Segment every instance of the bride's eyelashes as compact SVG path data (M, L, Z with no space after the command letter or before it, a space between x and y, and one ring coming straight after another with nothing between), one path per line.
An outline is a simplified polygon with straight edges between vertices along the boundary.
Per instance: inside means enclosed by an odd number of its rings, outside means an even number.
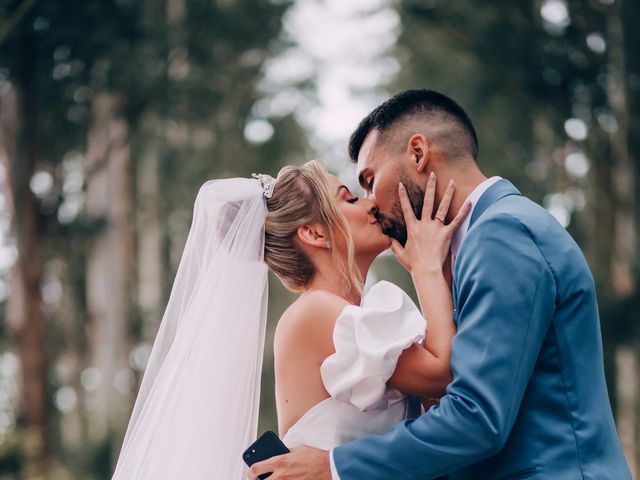
M342 194L346 196L352 196L349 198L345 198L343 197L346 202L351 203L353 204L357 202L359 198L358 196L353 194L345 185L340 185L338 188L338 195Z

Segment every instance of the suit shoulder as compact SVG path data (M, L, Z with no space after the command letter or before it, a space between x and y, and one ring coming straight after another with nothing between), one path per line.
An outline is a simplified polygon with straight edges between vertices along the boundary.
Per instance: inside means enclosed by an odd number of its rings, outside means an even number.
M512 212L500 210L487 210L476 222L469 230L465 239L465 243L472 243L476 242L485 243L484 240L495 238L504 238L504 235L514 236L512 235L529 237L532 241L530 229L526 225L526 219L518 215L514 215Z
M468 233L469 237L485 233L491 230L508 231L512 234L520 234L528 236L537 245L544 237L553 236L568 237L568 233L555 217L543 207L525 196L518 195L505 197L489 206L476 221Z
M535 237L522 218L511 213L499 210L491 211L487 210L468 231L467 235L463 241L456 262L456 268L482 265L482 268L491 270L495 264L510 265L515 269L528 265L534 268L542 262L547 263Z

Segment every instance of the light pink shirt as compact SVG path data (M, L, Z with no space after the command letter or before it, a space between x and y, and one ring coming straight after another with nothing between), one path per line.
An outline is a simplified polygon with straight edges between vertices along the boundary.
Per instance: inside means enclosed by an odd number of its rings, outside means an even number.
M454 234L451 244L451 249L452 259L455 260L461 244L468 230L473 212L477 203L481 197L493 184L502 179L503 177L495 176L485 180L474 189L465 200L465 202L471 202L472 206L471 210L458 230ZM452 263L452 269L453 267L453 261Z

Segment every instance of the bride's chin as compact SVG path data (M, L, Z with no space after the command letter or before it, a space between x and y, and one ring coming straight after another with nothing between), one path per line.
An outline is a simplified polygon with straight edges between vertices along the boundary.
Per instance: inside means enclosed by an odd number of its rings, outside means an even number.
M384 251L391 247L392 243L392 239L389 236L382 234L381 245L384 245L384 247L382 251Z
M380 241L380 242L375 251L376 256L381 254L387 250L391 247L391 240L389 237L385 236L384 235L384 239Z
M366 248L358 248L356 245L355 253L356 257L365 258L369 258L371 261L390 248L392 242L382 242L379 244L374 246L370 245Z
M367 241L362 243L356 242L355 248L355 252L356 256L375 257L381 254L387 250L391 247L391 238L384 234L380 232L379 236L380 237L376 236L374 241L371 242L372 238Z

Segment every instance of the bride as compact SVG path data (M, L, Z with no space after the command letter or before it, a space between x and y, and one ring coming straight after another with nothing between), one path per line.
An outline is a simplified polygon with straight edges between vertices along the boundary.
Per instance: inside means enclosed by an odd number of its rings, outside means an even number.
M420 413L419 397L426 409L443 394L451 376L449 365L450 344L455 331L447 260L451 237L470 210L464 208L448 226L443 224L455 187L451 182L434 219L427 222L426 238L432 247L418 268L427 274L413 276L421 311L400 288L388 282L377 282L363 297L363 283L373 259L391 246L397 254L402 248L383 234L373 201L355 195L316 160L299 167L284 167L276 178L255 174L256 179L241 178L209 181L202 186L195 201L193 221L170 297L138 394L112 479L241 479L247 474L240 454L256 438L261 372L267 309L267 266L290 290L302 293L279 319L274 340L276 399L279 435L290 449L304 444L326 450L366 434L386 432L393 423ZM432 177L425 193L423 217L431 219L435 181Z

